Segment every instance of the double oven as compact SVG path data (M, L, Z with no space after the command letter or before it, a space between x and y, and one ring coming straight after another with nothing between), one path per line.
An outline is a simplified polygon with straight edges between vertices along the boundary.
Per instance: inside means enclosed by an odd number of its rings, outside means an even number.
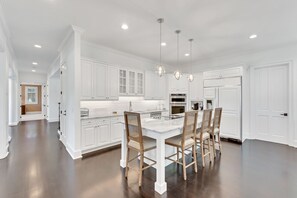
M170 94L169 103L169 110L170 115L174 115L187 112L186 111L187 105L187 98L186 94L178 94L174 93L176 94Z

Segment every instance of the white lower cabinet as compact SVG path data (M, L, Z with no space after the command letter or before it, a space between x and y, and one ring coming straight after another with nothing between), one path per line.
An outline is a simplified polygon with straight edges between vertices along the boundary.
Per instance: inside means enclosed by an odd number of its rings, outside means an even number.
M120 122L124 119L121 117L113 117L111 118L102 118L87 120L83 120L82 122L81 133L81 146L82 152L83 154L116 145L121 143L121 141L123 130L123 124Z

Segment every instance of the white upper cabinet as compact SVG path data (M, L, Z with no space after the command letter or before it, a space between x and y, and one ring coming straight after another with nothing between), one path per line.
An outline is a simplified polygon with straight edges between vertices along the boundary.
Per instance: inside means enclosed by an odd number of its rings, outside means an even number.
M189 82L189 99L192 101L198 101L203 100L203 74L201 73L196 73L198 74L194 74L194 80L191 82Z
M92 93L93 85L92 78L89 76L92 74L92 70L93 66L92 67L92 62L83 60L81 62L82 69L81 67L81 99L90 99L92 97Z
M107 96L109 100L118 100L119 96L119 69L116 67L109 66L108 69L108 73L107 84L108 84L107 88L107 92L108 92Z
M119 85L119 74L118 68L109 66L96 62L97 61L85 60L83 59L81 62L81 94L81 100L117 100L119 96L118 83Z
M119 83L119 91L120 95L127 96L133 96L137 95L141 96L144 95L144 74L141 72L131 70L121 69L120 68Z
M126 95L127 93L127 71L122 69L120 69L119 72L119 91L120 95Z
M165 99L166 87L165 88L166 84L166 78L165 76L161 77L160 77L155 73L151 71L146 71L145 74L145 99L150 100L163 100Z
M203 78L206 79L211 79L224 78L235 77L242 76L243 72L243 68L241 67L238 67L234 68L230 68L221 70L209 71L203 73Z
M169 92L172 93L186 93L188 90L188 86L189 86L187 77L188 76L184 75L178 80L172 75L168 75L168 84Z
M107 98L107 88L106 84L107 78L107 66L102 64L96 63L94 63L93 66L93 73L92 71L93 79L93 95L92 99L103 100Z

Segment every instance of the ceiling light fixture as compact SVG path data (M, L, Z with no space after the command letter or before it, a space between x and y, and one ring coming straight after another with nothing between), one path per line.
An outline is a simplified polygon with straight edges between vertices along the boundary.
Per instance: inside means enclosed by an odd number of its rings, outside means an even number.
M34 69L32 69L32 72L36 72L36 70Z
M36 62L32 62L33 65L38 65L38 63Z
M255 34L249 36L250 39L254 39L257 38L257 35Z
M185 54L186 58L187 57L191 55L188 53Z
M42 46L37 44L35 44L34 47L37 48L42 48Z
M164 41L163 43L162 41L161 46L166 46L167 45Z
M162 40L162 24L164 21L164 19L163 18L159 18L157 21L160 25L160 44L159 59L160 63L159 61L159 65L157 65L156 72L159 76L160 77L161 77L165 74L165 70L163 65L162 64L162 45L163 47L162 43L163 45ZM165 44L166 46L166 43Z
M177 67L179 67L179 35L181 31L180 30L176 30L175 32L177 35ZM182 73L178 70L177 69L174 73L174 77L178 80L182 77Z
M125 24L122 24L121 28L124 30L127 30L129 28L127 24L123 23Z
M190 59L191 69L191 73L188 77L189 82L192 82L194 79L194 77L192 73L193 71L192 66L193 68L192 59L192 43L194 39L189 39L190 45L190 56L191 54Z

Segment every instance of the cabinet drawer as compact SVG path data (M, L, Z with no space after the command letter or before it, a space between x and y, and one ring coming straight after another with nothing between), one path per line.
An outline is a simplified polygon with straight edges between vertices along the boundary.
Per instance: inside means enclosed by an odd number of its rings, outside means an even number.
M97 123L96 119L89 119L87 120L82 120L82 126L92 126L95 125L93 126L97 125Z
M116 116L118 117L114 117L110 118L111 123L123 122L124 120L123 116Z
M97 119L97 123L100 125L103 124L107 124L108 123L109 125L110 121L110 118L99 118L101 119Z

